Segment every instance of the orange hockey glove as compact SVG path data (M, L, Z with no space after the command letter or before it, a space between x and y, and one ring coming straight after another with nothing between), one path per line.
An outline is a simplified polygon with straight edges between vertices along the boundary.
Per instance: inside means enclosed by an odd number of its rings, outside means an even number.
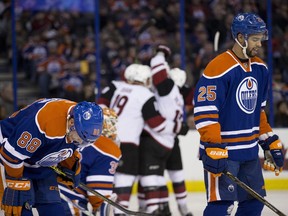
M275 175L278 176L281 172L283 168L284 162L284 155L282 151L283 147L282 144L277 135L274 135L267 138L267 139L263 141L259 141L259 145L261 146L264 151L264 156L265 158L263 167L265 170L269 170L275 172Z

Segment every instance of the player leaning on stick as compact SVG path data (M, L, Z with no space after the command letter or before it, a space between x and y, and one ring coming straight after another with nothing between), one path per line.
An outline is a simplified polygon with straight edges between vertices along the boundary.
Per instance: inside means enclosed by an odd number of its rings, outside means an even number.
M211 215L230 215L233 208L234 201L239 201L236 215L261 215L263 204L251 196L221 173L226 170L230 172L261 195L265 197L264 181L258 154L259 144L264 151L265 158L264 169L273 170L277 176L281 172L284 161L281 142L273 132L267 120L264 110L266 103L267 92L269 80L269 73L266 64L256 56L264 40L268 40L268 34L265 22L257 15L250 13L241 13L234 17L231 28L233 38L235 42L231 50L226 51L215 58L208 64L196 87L194 97L195 103L194 114L196 127L200 135L200 158L203 163L206 189L208 204L204 211L204 216Z
M1 147L0 151L1 167L0 187L1 209L5 211L5 215L22 216L32 216L32 207L36 208L40 216L60 216L64 215L64 210L62 206L59 192L56 173L49 167L56 165L61 165L62 171L73 180L72 186L75 187L79 184L80 178L80 155L78 151L78 147L87 145L95 141L101 135L103 120L102 108L94 103L86 102L82 102L78 103L63 99L54 98L50 99L41 99L16 112L8 118L0 122L0 139Z

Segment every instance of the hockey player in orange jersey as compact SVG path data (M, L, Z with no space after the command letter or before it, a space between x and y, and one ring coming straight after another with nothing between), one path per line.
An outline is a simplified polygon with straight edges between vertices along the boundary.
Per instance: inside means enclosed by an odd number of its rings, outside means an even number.
M249 215L260 216L264 204L251 196L222 173L227 170L262 196L266 195L265 186L258 154L259 144L264 151L265 159L264 168L271 170L277 175L281 172L284 161L281 142L268 123L264 109L266 104L270 74L266 65L257 55L263 41L268 39L268 33L265 22L257 15L252 13L240 13L233 18L231 29L233 38L235 42L232 48L214 58L206 67L202 76L196 86L194 98L195 102L194 113L196 127L200 134L200 158L203 162L207 199L208 203L204 211L204 216L217 216L230 215L233 208L234 201L238 201L237 216L244 216Z
M53 216L64 215L64 209L62 206L58 186L56 173L49 167L57 165L61 167L63 172L70 176L73 180L72 186L76 188L79 183L81 166L79 162L80 156L78 148L92 143L99 137L102 131L103 115L102 109L96 103L86 102L82 102L78 103L63 99L53 98L51 99L41 99L14 113L9 118L5 119L0 122L0 150L1 170L0 189L1 208L5 213L5 215L24 216L32 216L32 207L36 208L40 216L53 215Z

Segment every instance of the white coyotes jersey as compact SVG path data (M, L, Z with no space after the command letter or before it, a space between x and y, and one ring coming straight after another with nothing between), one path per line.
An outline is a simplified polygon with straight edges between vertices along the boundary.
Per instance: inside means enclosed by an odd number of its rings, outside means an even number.
M164 134L158 133L152 130L149 126L145 124L145 130L156 140L161 144L166 147L168 148L172 148L174 144L174 139L176 135L180 130L182 125L183 117L183 113L184 101L183 97L180 92L178 86L174 85L172 89L168 94L164 96L159 96L156 90L155 95L155 96L159 109L160 114L165 118L168 120L170 120L174 121L175 125L173 132L169 134Z
M117 114L118 114L117 131L120 141L123 142L133 143L139 146L140 140L140 136L144 127L144 120L142 114L142 109L144 104L152 97L155 95L147 88L143 86L139 85L132 85L125 82L119 81L113 81L113 83L116 87L116 89L111 100L110 108L114 109Z

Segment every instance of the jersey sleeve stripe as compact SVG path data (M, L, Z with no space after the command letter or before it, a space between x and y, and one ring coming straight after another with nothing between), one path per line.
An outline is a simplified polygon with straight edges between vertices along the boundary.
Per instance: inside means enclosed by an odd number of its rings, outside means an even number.
M1 161L4 162L5 167L7 167L7 166L13 169L19 169L23 167L24 163L23 161L18 161L21 163L14 164L16 163L12 163L8 161L4 158L2 154L0 154Z
M6 152L9 154L9 152L6 151L5 150L3 147L3 145L0 150L1 155L0 153L0 155L4 157L3 158L7 159L6 160L11 162L12 163L19 163L19 160L18 159L14 159L12 158L8 155L7 156Z
M87 183L87 186L95 189L112 189L113 187L113 183Z
M166 70L161 70L161 71L156 73L156 74L153 75L153 84L156 86L163 82L167 79L167 74Z
M201 142L219 143L223 142L221 141L220 130L220 125L217 121L217 123L211 124L207 126L200 128L199 130Z
M217 121L219 117L219 115L217 114L205 114L207 115L203 115L195 116L194 121L197 122L198 122L204 119L211 119L212 120L213 119Z
M165 122L165 119L160 115L156 116L155 116L146 120L146 122L150 127L154 129L155 128L157 130L156 128L163 127L163 123Z
M15 165L16 164L12 164L5 160L2 156L1 154L0 157L0 158L5 168L5 170L8 176L10 176L16 178L21 178L23 174L24 166L23 167L23 162L19 164Z
M196 107L195 106L194 111L195 116L197 113L208 111L217 111L218 113L218 108L216 106L210 105L212 106L202 106Z
M14 155L12 156L21 160L24 160L30 158L29 156L25 155L22 154L15 150L16 149L12 146L11 145L7 140L4 145L4 152L6 152L7 154L7 151L10 155Z
M114 177L113 176L105 175L89 175L91 176L87 176L86 179L87 182L98 181L112 182L114 181Z
M217 121L204 121L202 122L197 124L197 122L195 125L197 130L210 125L216 124L219 122Z
M97 190L97 192L105 196L107 196L111 195L111 190ZM95 197L96 196L92 193L88 191L87 193L90 197L91 196ZM98 196L97 199L99 199Z

